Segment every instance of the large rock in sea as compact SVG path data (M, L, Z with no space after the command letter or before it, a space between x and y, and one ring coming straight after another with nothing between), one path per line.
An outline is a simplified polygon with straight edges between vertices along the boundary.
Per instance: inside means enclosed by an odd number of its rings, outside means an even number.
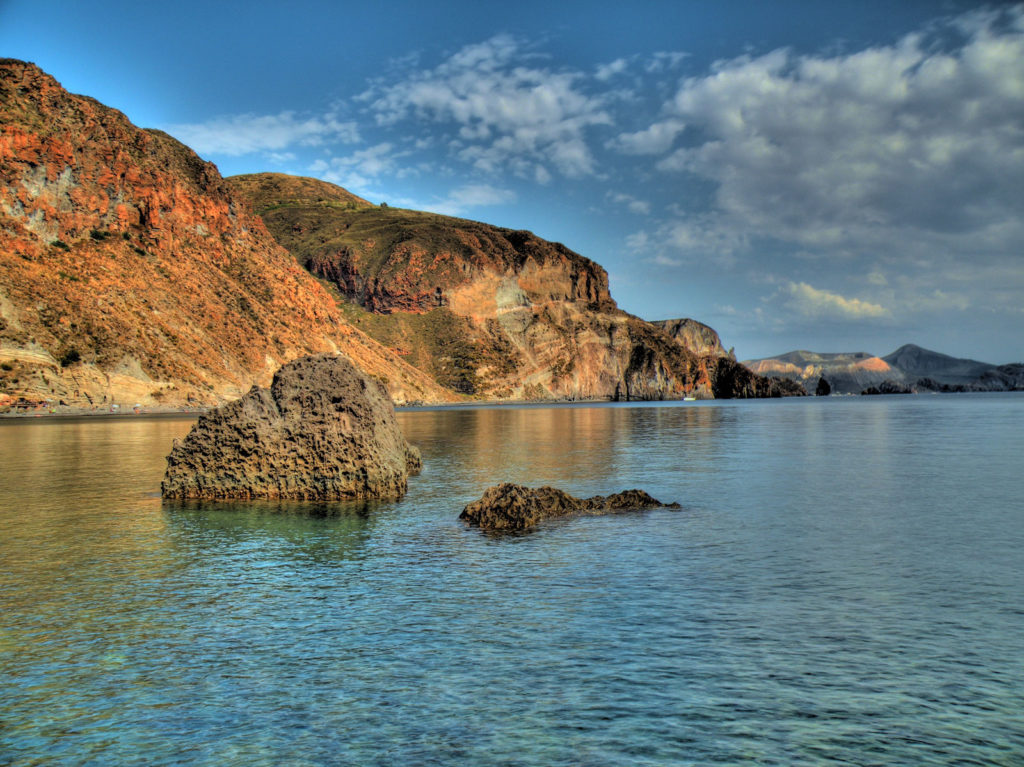
M408 475L420 468L419 450L409 445L395 421L393 404L382 386L362 373L344 357L327 354L303 357L278 369L269 390L254 386L245 396L201 416L185 439L174 444L161 488L164 498L209 500L236 499L342 500L347 499L398 499L406 493Z
M602 514L654 508L680 508L678 503L662 503L643 491L634 489L607 496L595 496L585 499L576 498L558 489L550 487L531 488L511 483L503 483L487 489L482 497L466 506L458 518L482 529L492 531L520 531L529 529L546 519L573 514Z

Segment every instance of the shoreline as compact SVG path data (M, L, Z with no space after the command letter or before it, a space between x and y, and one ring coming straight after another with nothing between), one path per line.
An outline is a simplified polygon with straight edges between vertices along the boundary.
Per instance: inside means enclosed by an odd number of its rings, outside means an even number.
M858 398L866 395L839 394L826 397L800 397L719 399L711 398L692 400L679 399L647 400L636 399L616 401L608 398L567 400L485 400L460 402L422 403L395 405L395 412L409 412L471 409L554 408L603 405L630 406L683 405L695 405L701 403L716 403L769 400L844 399ZM127 420L133 418L195 418L216 406L204 407L169 408L111 411L95 409L66 407L52 412L40 409L0 413L0 423L5 422L31 420L69 420L73 419L92 420ZM1014 389L976 392L939 392L913 393L913 396L963 394L998 394L1013 393ZM903 397L907 394L884 394L867 397L872 400L881 397Z
M97 408L78 408L67 406L48 409L42 406L38 408L0 413L0 420L53 419L79 418L88 419L119 419L149 417L175 417L198 416L217 407L181 407L127 409L117 411L101 410ZM608 398L589 399L515 400L470 400L459 402L445 402L431 403L417 402L393 406L396 412L489 408L531 408L585 406L612 404L626 405L656 402L673 403L683 403L685 399L645 400L615 400ZM701 401L716 401L710 399Z

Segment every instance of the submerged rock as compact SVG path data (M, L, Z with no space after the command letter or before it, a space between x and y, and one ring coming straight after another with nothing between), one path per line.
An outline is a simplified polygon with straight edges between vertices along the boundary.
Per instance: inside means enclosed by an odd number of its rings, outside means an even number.
M254 387L243 397L201 416L189 434L171 452L161 490L164 498L209 500L244 499L337 500L370 498L397 499L406 493L408 474L420 470L419 451L407 443L395 420L393 404L382 386L364 375L346 358L327 354L300 358L279 369L269 389Z
M503 483L487 489L482 497L466 506L459 517L471 525L492 531L518 531L530 529L543 520L575 513L592 514L615 513L621 511L655 508L680 508L678 503L662 503L643 491L635 489L607 496L595 496L585 499L576 498L558 489L550 487L531 488L510 483Z

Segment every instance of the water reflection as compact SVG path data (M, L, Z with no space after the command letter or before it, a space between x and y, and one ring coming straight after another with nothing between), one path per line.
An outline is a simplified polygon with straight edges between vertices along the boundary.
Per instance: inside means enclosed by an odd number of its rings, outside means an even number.
M353 501L332 503L312 502L232 502L228 503L164 502L164 510L168 528L168 540L174 547L183 551L205 550L215 552L254 549L259 551L261 556L273 556L304 563L326 566L359 557L373 533L378 512L392 506L391 502Z
M643 487L656 496L655 489L672 487L674 474L712 471L722 454L725 428L736 419L733 410L716 407L651 407L575 406L569 407L418 411L399 412L399 421L410 440L424 451L426 473L450 475L460 498L471 499L489 486L504 481L536 486L549 483L576 494L605 494L633 487Z

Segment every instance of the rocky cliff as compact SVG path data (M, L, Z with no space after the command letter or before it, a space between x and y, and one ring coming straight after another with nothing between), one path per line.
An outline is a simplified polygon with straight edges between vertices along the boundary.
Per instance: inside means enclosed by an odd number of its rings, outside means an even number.
M731 350L727 351L723 346L717 332L711 327L693 319L685 318L654 321L651 324L662 329L679 343L692 352L700 356L727 357L735 359Z
M713 385L722 353L720 341L695 351L663 328L620 311L609 293L606 271L597 264L559 244L543 240L533 234L430 213L363 205L342 190L331 192L311 180L259 174L226 179L235 193L251 202L275 237L308 269L348 301L346 312L350 322L391 348L442 385L457 392L489 398L534 399L667 399L688 396L736 396L725 386ZM765 392L768 384L743 388L744 392Z
M274 241L259 218L235 200L214 166L162 132L138 129L124 115L89 98L70 94L33 64L0 59L0 390L5 398L47 399L83 406L123 402L151 405L213 404L241 394L255 383L266 383L282 362L310 353L340 350L387 384L397 400L449 399L452 395L345 321L334 298Z

